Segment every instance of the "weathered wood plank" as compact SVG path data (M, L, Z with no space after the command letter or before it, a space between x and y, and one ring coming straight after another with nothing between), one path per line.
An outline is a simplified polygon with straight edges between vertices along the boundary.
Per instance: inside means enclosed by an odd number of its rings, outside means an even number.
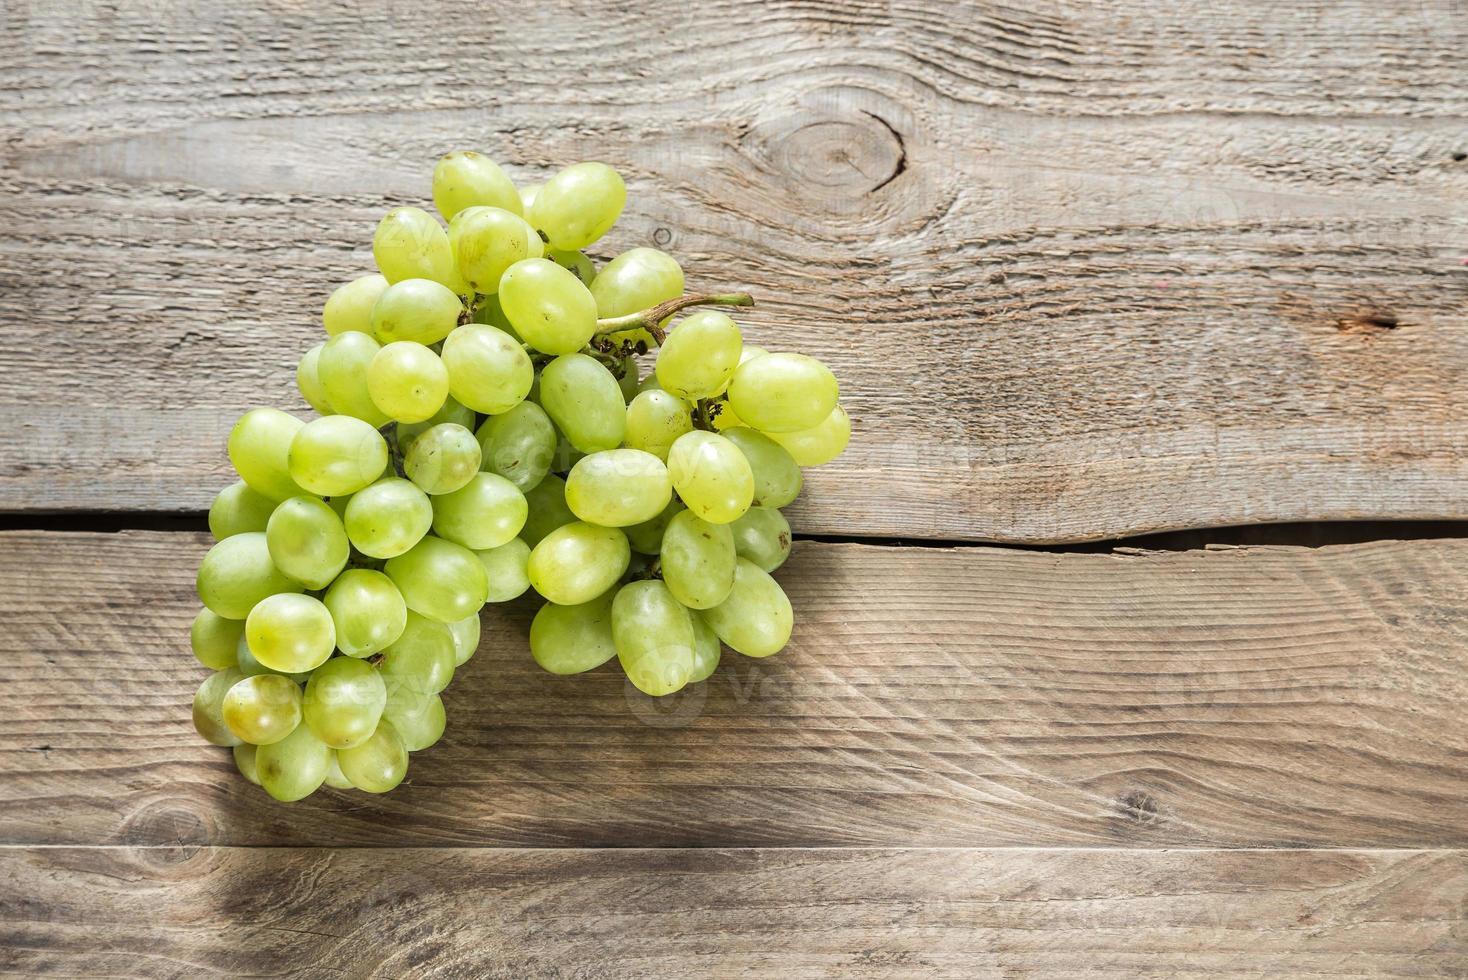
M203 744L191 729L187 704L204 673L186 649L194 568L207 540L182 533L74 534L7 532L0 544L0 842L35 844L210 844L734 846L738 845L1461 846L1468 842L1468 609L1468 541L1425 541L1318 548L1251 548L1123 556L801 543L780 577L797 608L797 633L789 650L764 662L730 656L708 683L681 697L656 702L631 692L613 666L573 679L548 676L530 661L523 636L530 609L520 602L486 612L483 646L445 695L451 720L445 741L414 758L409 784L382 798L328 791L294 806L280 806L237 776L227 752Z
M0 848L0 969L31 975L280 975L542 977L1285 977L1461 977L1468 968L1468 859L1462 851L1211 851L746 849L742 850L253 849L247 848Z
M1162 529L1285 520L1468 517L1468 423L1461 398L1468 362L1462 257L1468 249L1460 55L1468 27L1456 0L1162 5L1120 0L1087 5L662 3L595 15L542 4L502 14L513 33L419 31L395 8L353 1L289 18L273 5L93 8L24 7L0 41L0 323L5 331L0 399L0 510L199 510L229 477L221 443L233 416L253 404L296 404L290 370L330 285L367 267L371 224L389 204L425 198L428 162L450 146L479 145L528 179L582 156L600 156L627 172L633 203L602 253L656 241L682 257L695 284L749 286L762 301L746 322L754 340L823 355L840 373L860 434L847 459L814 475L796 522L808 531L1025 541L1083 540ZM439 2L427 10L434 24L482 22L481 10Z

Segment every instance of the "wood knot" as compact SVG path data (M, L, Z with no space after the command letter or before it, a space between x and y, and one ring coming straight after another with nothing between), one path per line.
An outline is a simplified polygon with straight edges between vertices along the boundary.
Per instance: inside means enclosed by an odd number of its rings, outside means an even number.
M1371 311L1342 318L1336 321L1336 329L1343 333L1372 335L1384 331L1395 330L1400 324L1398 317L1388 312L1378 311Z
M164 799L154 801L143 806L125 821L122 830L122 843L151 847L170 846L186 849L209 845L211 836L211 827L208 818L176 800Z
M822 188L824 199L855 201L882 190L907 170L907 153L904 139L890 123L869 111L847 109L826 114L807 111L773 121L748 135L759 143L750 148L795 185Z
M1116 801L1118 814L1125 819L1138 825L1151 826L1159 821L1160 808L1156 799L1149 793L1140 789L1133 789L1121 795Z

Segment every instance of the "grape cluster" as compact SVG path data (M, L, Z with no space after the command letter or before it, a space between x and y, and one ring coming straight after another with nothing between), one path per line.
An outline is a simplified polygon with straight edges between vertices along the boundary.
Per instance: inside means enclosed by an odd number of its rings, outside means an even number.
M833 460L851 437L834 375L815 358L745 345L735 321L719 310L698 310L668 329L673 316L688 306L749 306L747 294L684 296L684 273L672 256L645 246L619 254L598 271L582 251L611 229L626 203L624 181L604 163L580 163L523 190L482 154L455 151L440 159L432 178L433 200L448 227L418 207L395 208L380 221L371 243L378 271L336 288L323 309L327 340L304 353L296 373L299 391L320 416L307 422L272 407L251 409L231 429L227 453L241 480L220 493L209 510L213 545L198 570L199 611L190 635L195 656L212 671L193 700L194 723L206 741L232 748L240 772L281 801L301 800L322 785L386 793L405 778L410 753L433 745L445 730L441 693L478 646L480 607L533 590L546 600L529 629L531 654L550 673L577 674L617 658L633 686L660 696L710 677L725 646L754 658L780 651L792 633L792 605L770 574L787 559L792 537L781 509L802 491L801 467ZM637 358L655 347L655 370L640 378Z

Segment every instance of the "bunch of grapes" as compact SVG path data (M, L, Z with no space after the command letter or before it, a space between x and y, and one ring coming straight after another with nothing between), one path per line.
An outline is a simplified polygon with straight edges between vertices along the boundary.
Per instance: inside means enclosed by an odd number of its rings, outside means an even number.
M281 801L301 800L322 785L386 793L405 779L410 753L434 745L446 727L441 693L478 646L480 607L534 590L547 601L534 618L528 642L535 661L553 674L579 673L617 658L633 686L661 696L711 676L724 646L760 658L783 649L792 631L792 605L771 575L790 553L791 530L780 510L802 491L801 466L825 463L844 450L851 433L833 374L815 358L745 345L733 319L718 310L695 311L670 328L672 317L687 306L750 306L746 294L684 295L684 273L672 256L645 246L619 254L598 271L582 251L611 229L626 203L624 181L604 163L577 163L540 185L518 189L495 163L474 152L442 157L433 173L432 199L449 227L417 207L394 208L379 223L372 244L378 271L338 287L324 305L325 341L304 353L296 374L302 396L321 416L308 421L269 407L248 411L229 433L228 455L241 480L219 493L208 514L215 543L197 571L201 610L192 624L192 650L213 673L198 689L192 710L196 728L210 743L232 747L240 772ZM655 369L641 378L638 358L654 348Z

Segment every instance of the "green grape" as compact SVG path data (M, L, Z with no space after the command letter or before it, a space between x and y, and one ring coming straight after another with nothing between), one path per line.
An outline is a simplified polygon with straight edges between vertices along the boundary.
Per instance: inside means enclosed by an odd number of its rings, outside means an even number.
M244 620L256 603L274 594L299 592L302 586L277 568L271 560L265 532L244 532L227 538L213 546L203 560L198 570L196 584L198 593L206 608L226 619Z
M721 645L717 636L699 612L691 612L690 616L694 629L693 665L688 678L688 683L696 683L707 679L716 669L721 659Z
M504 331L518 342L520 339L504 314L497 293L479 295L476 299L471 322L495 327Z
M430 345L442 340L457 326L464 307L458 295L443 284L429 279L414 278L395 283L385 291L372 311L372 334L380 343L409 342Z
M291 802L307 797L321 786L329 770L332 750L305 724L301 724L289 735L280 741L258 748L256 755L256 771L262 787L275 799L284 802Z
M481 449L481 467L508 480L523 492L527 492L540 483L548 473L557 443L557 434L553 424L542 408L534 402L522 401L507 412L487 418L475 433Z
M735 427L723 431L722 435L737 446L749 462L754 478L753 504L778 508L791 503L799 494L803 485L803 477L800 468L788 452L770 437L748 427Z
M327 398L336 413L360 419L376 428L390 420L372 401L367 385L367 368L380 349L380 345L371 335L351 330L332 338L323 347L317 361L317 374Z
M233 466L247 485L261 495L277 501L299 494L302 489L293 482L288 465L288 451L294 437L305 423L291 415L273 408L257 408L246 412L234 425L228 438L228 455Z
M675 515L687 509L681 501L674 497L661 513L649 521L623 528L632 550L644 555L656 555L661 551L663 537L667 527Z
M524 216L528 216L534 200L543 184L538 183L519 187L519 194L522 205L522 209L520 213Z
M736 551L739 557L748 560L766 572L772 572L784 563L791 550L792 538L790 526L781 512L777 508L766 506L754 506L729 526L733 534Z
M683 271L673 257L654 248L640 247L619 254L600 270L591 286L599 317L610 318L632 314L681 296L684 291L685 279Z
M619 527L642 523L655 517L667 506L671 498L671 486L666 466L655 455L636 449L615 449L590 454L575 464L566 480L566 503L582 521L609 527Z
M684 434L693 430L692 413L689 405L677 396L660 389L639 392L627 407L624 440L627 446L653 454L666 462L672 443Z
M384 573L368 569L349 569L341 574L326 592L322 600L331 615L335 630L337 647L348 657L361 658L383 650L401 636L407 621L407 607L398 589Z
M208 525L213 536L218 540L242 533L254 531L264 531L277 502L254 490L241 480L219 492L211 505L208 515Z
M565 480L553 474L549 474L533 488L525 492L528 510L526 523L519 536L532 549L551 532L577 520L565 502Z
M737 561L734 587L727 599L718 605L701 612L705 620L722 642L738 653L753 657L765 657L780 651L789 640L793 624L793 612L788 598L775 580L752 562L742 558Z
M836 406L839 393L838 383L829 368L814 358L794 353L768 353L738 365L728 389L729 403L747 425L766 433L799 431L816 425L826 418Z
M325 344L317 344L309 349L302 357L298 363L296 374L297 387L305 401L320 415L329 415L334 413L324 386L320 379L318 368L320 355Z
M838 404L826 419L811 428L794 432L770 433L770 437L786 449L797 463L802 466L822 465L836 458L848 445L851 434L851 422L843 407Z
M543 244L538 234L518 214L496 207L470 207L459 213L451 222L448 233L451 248L461 275L476 292L483 294L496 294L501 277L510 266L527 258L540 258L543 254Z
M351 500L354 495L338 495L326 498L323 498L337 516L345 522L345 518L346 510Z
M260 786L260 779L257 772L256 759L256 746L242 742L232 748L233 757L239 771L248 781L256 786Z
M387 688L384 677L369 662L349 657L338 657L331 659L314 670L306 686L303 702L304 720L325 744L338 751L362 744L371 737L383 712L387 698Z
M370 738L354 748L339 750L337 757L342 772L358 790L375 793L385 793L399 785L405 776L408 765L407 749L392 723L384 719Z
M399 341L387 344L374 357L367 369L368 392L375 406L384 414L396 421L412 423L426 420L442 408L449 393L449 374L444 363L432 350L416 342Z
M738 447L724 436L696 429L680 437L671 447L667 465L674 488L689 509L711 523L728 523L745 512L752 501L754 490L753 472L747 460Z
M249 648L247 638L243 632L236 648L236 665L243 675L247 677L270 673L278 674L289 678L297 684L302 684L310 677L310 671L294 672L286 672L274 671L259 662Z
M475 551L498 547L515 538L523 527L528 513L528 506L523 495L510 481L493 473L477 472L468 484L456 491L432 497L433 531L440 537Z
M469 428L453 423L441 423L421 433L406 447L403 464L407 477L427 494L438 494L451 492L465 486L479 470L481 461L479 444Z
M540 383L540 403L551 419L574 447L585 454L617 448L622 443L626 422L626 406L615 378L599 361L587 355L575 353L558 357L543 368Z
M488 585L484 567L472 551L457 544L429 535L407 552L388 560L384 570L401 592L409 610L443 623L456 621L478 612L486 600Z
M377 273L355 279L337 288L328 299L323 310L323 324L327 335L334 336L351 330L370 335L373 331L371 321L373 308L388 285L387 279Z
M521 345L501 329L481 324L466 324L455 329L443 343L443 362L447 369L449 391L458 402L478 412L497 414L509 411L524 399L534 379L534 365Z
M660 560L662 577L674 597L682 604L692 609L706 609L725 601L733 587L737 557L732 532L727 524L712 524L685 510L671 518L661 543Z
M585 162L561 170L543 185L536 195L528 217L534 227L545 233L554 248L564 250L581 249L601 238L616 222L626 201L626 189L622 179L615 170L603 163Z
M355 789L353 785L341 771L337 754L335 750L328 750L330 754L327 772L324 779L325 785L337 789Z
M295 682L280 674L266 673L242 679L229 688L222 701L222 717L229 729L241 740L258 746L280 741L293 731L302 719L302 701L300 689Z
M531 584L542 597L560 605L575 605L589 601L609 588L626 570L630 562L630 549L625 535L617 528L604 528L576 521L558 528L548 534L533 548L527 564L527 573Z
M527 568L531 547L519 537L492 549L478 550L476 553L485 567L489 586L487 601L494 603L509 601L524 593L530 586Z
M400 207L387 212L375 231L372 245L374 258L380 271L390 284L412 279L427 279L435 281L461 295L467 292L467 286L460 277L454 262L447 235L442 226L427 212L414 207Z
M637 391L640 393L648 391L658 391L663 390L657 380L655 370L639 382Z
M603 664L616 655L611 623L611 608L617 589L609 589L601 595L587 602L574 605L558 605L548 602L540 608L532 621L529 637L530 650L535 661L549 673L564 675L585 672Z
M617 376L618 386L622 393L624 401L630 403L639 390L639 379L636 355L630 355L620 359L620 376L613 372Z
M419 697L441 692L451 682L457 663L457 646L452 628L447 624L410 612L406 628L400 639L385 650L380 667L381 675L390 696L414 695Z
M202 737L211 744L228 747L238 744L241 740L227 725L223 716L223 701L228 691L244 677L238 669L224 669L213 673L200 684L193 701L192 717L195 728Z
M244 626L243 621L223 618L205 607L199 611L192 623L190 633L191 649L200 663L212 670L220 670L235 666L237 645L243 633Z
M505 272L499 283L498 293L502 309L519 336L537 350L551 354L568 354L579 350L590 341L596 329L597 310L588 288L572 273L545 258L531 258L516 263Z
M598 276L593 261L581 251L573 250L560 250L547 248L543 256L569 271L586 286L590 287Z
M756 357L762 356L770 353L767 349L756 345L744 344L740 355L739 364L742 364Z
M611 609L612 632L619 661L631 684L648 695L661 696L675 692L685 685L693 671L695 634L690 612L677 602L664 582L653 580L631 582L618 590Z
M245 634L250 652L263 665L271 670L283 673L293 673L313 670L329 658L335 646L335 629L330 613L317 598L297 593L286 593L266 597L252 609L247 617Z
M704 310L688 315L670 332L658 353L655 368L659 383L663 389L690 401L711 397L725 390L738 367L743 341L738 328L731 318L718 311Z
M432 195L436 208L446 221L452 221L462 210L478 206L491 207L505 210L516 216L522 213L521 195L508 175L492 160L474 151L453 151L440 158L435 167L432 179Z
M413 440L420 434L436 425L444 423L453 423L472 430L476 423L476 415L474 411L463 406L450 395L445 401L444 405L429 419L414 423L398 423L395 427L395 438L399 451L405 453Z
M344 525L349 540L357 550L370 557L386 559L402 554L418 543L429 530L433 519L433 507L426 493L410 481L388 476L351 496L345 510Z
M481 634L481 622L478 613L447 625L454 641L455 667L460 666L472 658L477 649Z
M553 470L560 474L568 474L570 469L588 454L577 449L563 436L558 436L556 451L551 465Z
M397 698L389 697L383 718L392 725L401 738L405 749L410 752L419 751L433 745L442 737L446 724L446 716L442 700L438 694L419 697L404 694Z
M266 532L266 540L271 559L278 569L313 590L325 589L345 566L350 552L348 538L340 520L330 506L317 497L304 495L291 498L281 503L270 517Z
M299 486L311 493L323 496L352 494L368 486L381 476L388 463L388 448L383 436L367 421L348 415L337 415L316 419L303 426L291 443L288 456L291 476Z

